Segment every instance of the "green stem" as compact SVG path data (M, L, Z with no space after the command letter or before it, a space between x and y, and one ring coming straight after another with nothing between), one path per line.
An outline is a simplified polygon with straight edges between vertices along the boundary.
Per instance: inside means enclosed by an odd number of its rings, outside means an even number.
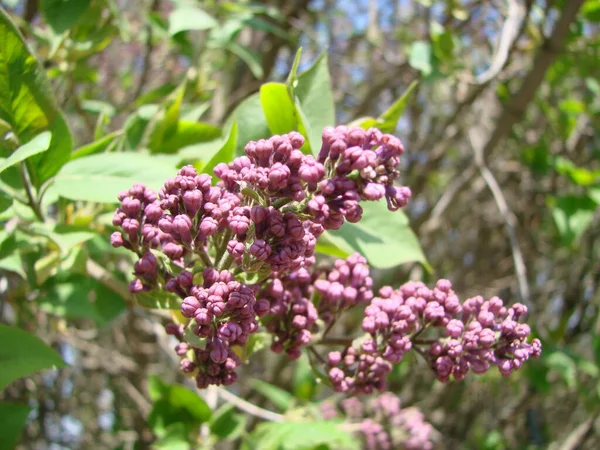
M21 170L21 174L27 198L28 198L28 204L40 222L44 222L45 220L39 204L35 198L32 191L31 182L27 170L26 166L23 161L20 166Z
M213 267L213 263L210 258L208 254L206 252L203 246L200 246L197 250L198 254L204 263L206 267Z

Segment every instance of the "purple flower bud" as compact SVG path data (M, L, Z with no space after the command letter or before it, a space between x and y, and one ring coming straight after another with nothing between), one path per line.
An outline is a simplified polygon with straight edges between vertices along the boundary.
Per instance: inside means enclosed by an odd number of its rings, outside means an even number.
M245 251L245 247L244 243L236 240L230 240L227 245L227 252L233 257L236 262L241 262L243 256Z
M168 243L164 245L163 249L163 253L172 260L176 260L180 258L183 254L183 247L174 243Z
M119 232L113 232L111 236L110 241L112 246L116 248L120 247L124 245L123 235Z
M271 253L271 246L261 239L257 239L251 246L249 250L250 254L259 260L263 261L267 260Z
M186 209L187 214L193 216L201 209L203 202L203 196L201 190L192 190L186 191L183 195L183 202Z
M199 308L195 310L194 314L194 318L197 324L202 325L210 325L212 321L213 316L209 310L205 308Z
M136 294L145 290L144 286L141 280L137 279L135 279L130 283L128 287L130 292L134 294Z
M458 338L462 333L464 329L464 324L463 322L459 320L454 319L449 321L449 322L446 326L446 331L448 335L449 336L453 338Z
M287 186L290 175L290 171L289 167L278 162L277 162L270 168L268 177L272 188L275 189L281 189Z
M494 331L488 328L484 328L479 334L479 341L482 346L487 347L491 347L496 341L496 335Z
M181 313L184 317L189 318L193 318L197 310L201 305L197 298L193 296L187 296L183 301L181 305Z
M180 370L185 373L189 373L193 372L196 368L196 363L186 358L185 358L181 360L180 365Z
M218 364L224 363L227 359L228 355L228 351L226 345L219 339L215 339L209 344L210 352L210 359L214 362Z

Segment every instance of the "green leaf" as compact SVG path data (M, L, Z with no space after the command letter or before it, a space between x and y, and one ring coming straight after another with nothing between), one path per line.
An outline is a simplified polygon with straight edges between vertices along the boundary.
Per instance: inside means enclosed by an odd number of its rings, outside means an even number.
M134 295L136 300L143 307L151 309L160 309L179 310L181 306L181 299L174 294L163 292L142 292Z
M260 89L260 100L267 123L272 134L284 134L298 130L298 118L295 105L289 95L286 84L270 82L262 85Z
M600 3L596 0L589 0L584 3L581 11L584 17L591 22L595 22L596 23L600 22Z
M42 0L41 5L42 12L46 20L55 33L60 34L74 26L79 20L90 4L90 0Z
M169 427L178 423L183 424L188 432L196 428L201 424L210 420L212 412L204 400L194 392L179 385L169 384L157 377L151 375L149 378L149 392L153 403L153 407L148 418L148 423L154 432L159 437L163 437L168 434Z
M233 405L229 404L221 406L215 413L210 424L210 429L212 434L223 440L233 440L240 436L244 431L246 424L246 418L244 415L237 413L235 408Z
M120 130L109 134L101 138L83 146L78 148L73 152L71 156L71 160L107 151L115 141L118 138L122 136L123 132Z
M96 236L96 233L89 231L85 231L86 228L62 224L56 224L52 226L47 224L31 224L29 227L31 232L47 237L57 245L63 255L69 252L74 247Z
M29 414L31 412L32 408L26 405L12 403L0 402L0 448L5 449L11 449L16 448L21 436Z
M13 202L13 198L2 190L0 190L0 213L2 213L7 210L12 206Z
M379 117L375 126L385 133L394 133L396 130L398 122L407 106L418 83L415 79L409 86L399 99L384 112Z
M250 69L255 78L262 79L264 75L264 72L262 68L262 62L258 53L254 52L236 42L231 42L227 44L226 48L240 58Z
M71 200L80 200L104 203L118 203L117 193L130 188L134 183L142 183L152 189L157 190L167 178L174 176L180 158L176 156L160 155L150 155L146 153L129 153L105 153L79 158L66 164L55 178L54 183L50 188L55 194Z
M409 57L409 65L415 69L420 71L424 76L431 74L433 70L432 59L432 53L431 44L424 41L415 41L411 46Z
M163 435L152 444L152 450L191 450L191 445L188 436L188 431L183 423L173 423L165 428Z
M577 371L576 363L567 353L560 351L555 351L545 358L546 363L551 370L554 370L560 374L567 387L571 388L571 389L576 387L577 381L576 377Z
M39 371L52 368L55 369L67 366L58 354L38 338L20 329L0 324L0 341L5 344L0 346L0 391L13 381L20 378L25 377Z
M234 122L231 128L226 142L221 148L209 161L204 167L203 170L204 172L212 175L213 170L215 166L222 162L227 163L233 160L235 153L237 138L238 128L237 123Z
M1 173L8 168L20 163L35 155L48 151L51 139L51 133L46 131L45 131L35 137L30 141L20 147L11 154L8 158L3 161L0 161L0 173Z
M370 264L378 268L391 268L407 262L420 262L428 268L428 263L416 236L408 224L408 220L402 211L389 212L383 200L379 202L361 202L364 212L360 223L353 224L345 223L339 230L330 232L329 237L333 243L344 250L348 249L360 253L368 260Z
M353 251L344 241L341 241L344 248L341 248L332 241L336 239L335 237L331 238L330 233L326 231L319 238L317 242L316 248L316 252L326 255L344 259L348 257ZM338 244L340 243L340 239L337 238Z
M302 51L302 46L297 51L293 62L292 67L288 75L286 82L287 86L293 89L295 89L297 78L297 72L300 62Z
M558 173L566 175L571 179L571 181L581 186L588 186L594 184L600 180L600 171L591 171L587 169L576 166L573 162L563 157L559 156L555 158L554 164L554 168Z
M589 196L563 196L555 199L555 203L552 209L552 214L560 236L562 243L567 246L572 245L583 233L591 222L595 211L598 206Z
M322 132L325 126L335 126L335 107L329 72L327 55L324 51L309 69L299 75L297 80L297 84L294 88L294 93L300 106L301 111L300 115L306 130L307 138L313 153L319 153L321 146L321 142Z
M104 114L109 117L113 117L117 114L117 109L109 103L102 101L89 99L87 100L83 100L81 103L82 108L84 111L96 114Z
M163 141L159 147L155 147L156 152L165 153L173 153L182 148L200 143L206 143L219 138L222 134L221 128L202 122L195 122L183 120L179 120L176 128L173 134Z
M244 154L244 147L250 141L255 141L262 138L268 138L271 134L262 107L259 92L247 98L242 102L237 107L228 119L228 124L236 122L238 126L238 136L235 155L240 155Z
M273 403L276 407L285 412L290 408L294 398L292 394L276 386L255 378L251 383L252 387Z
M360 440L356 439L352 434L341 429L337 423L333 422L311 422L304 421L300 422L263 423L258 426L252 436L257 442L256 448L263 450L306 450L318 448L329 448L338 450L351 450L360 448Z
M44 131L51 131L52 137L49 148L45 153L32 156L28 163L33 184L38 187L49 178L56 174L64 163L68 161L72 146L71 134L64 118L57 106L49 83L43 70L30 52L22 36L4 11L0 8L0 40L4 49L0 54L0 119L8 123L20 142L28 142Z
M54 315L71 319L86 319L93 320L99 326L104 326L113 320L126 308L126 304L122 297L89 277L87 273L75 274L70 273L66 281L52 285L53 280L49 280L50 288L40 296L40 307L45 311Z
M169 33L172 37L179 32L191 30L203 30L210 29L219 25L216 19L198 7L194 6L184 6L174 10L169 17Z
M303 354L302 357L296 360L296 365L293 372L293 392L295 398L306 401L311 401L315 396L318 384L313 372L308 361L307 355Z

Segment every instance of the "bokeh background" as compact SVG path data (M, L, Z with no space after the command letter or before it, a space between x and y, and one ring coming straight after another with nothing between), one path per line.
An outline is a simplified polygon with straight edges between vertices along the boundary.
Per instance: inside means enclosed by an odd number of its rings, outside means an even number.
M270 0L261 2L144 0L1 1L42 64L74 135L76 149L103 138L108 152L140 148L149 105L162 104L186 77L190 80L181 113L189 120L219 126L266 81L285 81L299 46L302 50L299 72L327 51L338 125L369 116L377 117L410 88L414 89L395 134L402 139L407 151L403 159L402 180L414 193L406 212L429 264L408 263L376 271L377 282L396 286L409 279L449 278L462 298L478 294L523 302L530 308L530 324L544 345L544 355L507 380L495 373L442 385L416 359L401 363L390 384L405 405L417 405L439 433L436 449L594 449L600 447L600 138L600 1L594 0ZM21 326L53 343L71 367L16 382L0 394L4 400L27 402L32 408L19 449L152 449L153 433L146 419L153 407L147 388L149 373L171 382L179 381L159 317L116 296L100 317L92 315L76 298L93 290L94 278L84 271L75 279L42 286L27 282L5 265L0 265L1 320ZM255 404L277 410L277 402L254 388L250 378L256 375L290 393L299 402L322 395L304 361L293 363L260 352L243 374L235 392ZM101 265L123 272L101 236L86 243L85 251ZM63 213L102 224L101 211L79 204ZM219 443L218 448L238 448L239 440ZM61 308L46 299L55 294L64 300ZM94 295L113 295L97 288Z

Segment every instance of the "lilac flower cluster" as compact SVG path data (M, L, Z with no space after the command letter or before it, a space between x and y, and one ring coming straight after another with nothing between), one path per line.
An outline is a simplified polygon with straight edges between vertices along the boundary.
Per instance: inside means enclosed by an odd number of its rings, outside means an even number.
M433 290L418 282L408 282L396 290L388 286L382 288L366 309L362 325L366 335L357 346L350 346L341 352L330 352L328 356L329 377L335 390L341 392L370 393L375 389L381 390L385 388L385 380L394 363L401 361L405 353L418 345L429 346L426 356L439 381L447 382L452 375L455 379L463 379L470 370L479 374L486 372L492 365L496 365L503 375L509 375L531 357L537 357L541 352L541 342L537 339L527 342L531 330L528 325L519 322L527 313L526 307L519 303L507 309L497 296L485 302L482 297L475 297L467 300L462 304L451 288L451 282L440 279ZM434 334L433 339L424 339L424 333Z
M389 210L394 211L406 205L411 195L409 187L396 187L392 184L399 176L399 157L405 152L401 141L392 135L382 133L377 128L371 128L367 131L353 127L339 126L324 128L322 140L322 147L317 160L325 169L326 178L319 182L313 199L308 202L308 211L327 229L338 229L345 219L351 222L358 222L362 216L362 209L359 204L359 200L374 201L386 197Z
M517 304L507 309L497 297L486 301L478 296L461 304L447 281L441 279L433 290L420 283L408 283L396 290L384 286L374 298L367 260L358 254L336 261L331 269L319 268L314 257L317 239L325 230L338 229L345 221L356 222L362 217L361 201L376 201L385 197L391 211L406 205L411 193L407 187L394 187L403 146L397 138L374 129L341 127L324 129L321 149L317 159L301 152L305 139L297 132L248 143L244 155L227 164L218 164L214 171L219 180L214 186L212 177L186 165L157 192L138 184L118 195L121 203L113 217L113 225L122 229L111 236L112 246L127 248L137 255L130 292L164 291L181 299L182 324L169 324L166 330L180 341L175 351L182 357L181 370L194 377L199 387L233 383L240 361L231 346L243 346L261 324L273 335L271 349L296 360L304 347L317 343L327 344L328 334L343 311L368 303L362 325L364 336L342 350L328 353L327 362L317 353L317 359L326 366L334 390L343 392L366 393L384 389L387 375L406 353L417 346L427 346L424 354L440 380L462 379L469 370L481 374L494 364L507 376L529 358L539 355L542 346L537 339L528 344L529 327L519 321L527 314L525 306Z
M313 275L305 268L301 268L282 278L275 278L269 281L259 293L259 301L269 305L263 321L267 330L273 334L273 341L271 345L271 350L277 353L285 352L290 359L297 359L301 354L301 347L309 344L313 336L314 327L318 318L318 312L312 301L313 283Z
M252 289L236 281L232 273L225 270L219 272L213 268L206 268L203 272L203 285L192 285L189 289L189 295L185 297L181 305L181 315L188 320L184 327L205 344L201 347L192 346L191 342L180 344L176 350L179 355L188 355L182 362L182 368L185 372L194 374L199 388L204 388L211 384L232 384L238 376L234 370L241 363L230 348L234 345L245 345L249 335L258 329L256 300Z
M433 426L425 421L423 415L416 407L402 408L400 399L394 394L390 392L385 392L364 404L356 397L345 398L339 402L339 408L334 404L327 402L322 403L322 411L324 418L333 419L341 416L353 423L360 422L359 434L363 442L363 448L371 450L388 450L400 448L408 450L429 450L433 448Z
M373 285L373 281L370 275L366 259L357 252L344 260L339 259L334 262L333 270L327 272L324 279L317 279L314 283L314 287L319 296L319 300L318 304L319 314L326 324L331 323L338 313L344 309L348 309L369 301L373 298L373 293L371 289Z

